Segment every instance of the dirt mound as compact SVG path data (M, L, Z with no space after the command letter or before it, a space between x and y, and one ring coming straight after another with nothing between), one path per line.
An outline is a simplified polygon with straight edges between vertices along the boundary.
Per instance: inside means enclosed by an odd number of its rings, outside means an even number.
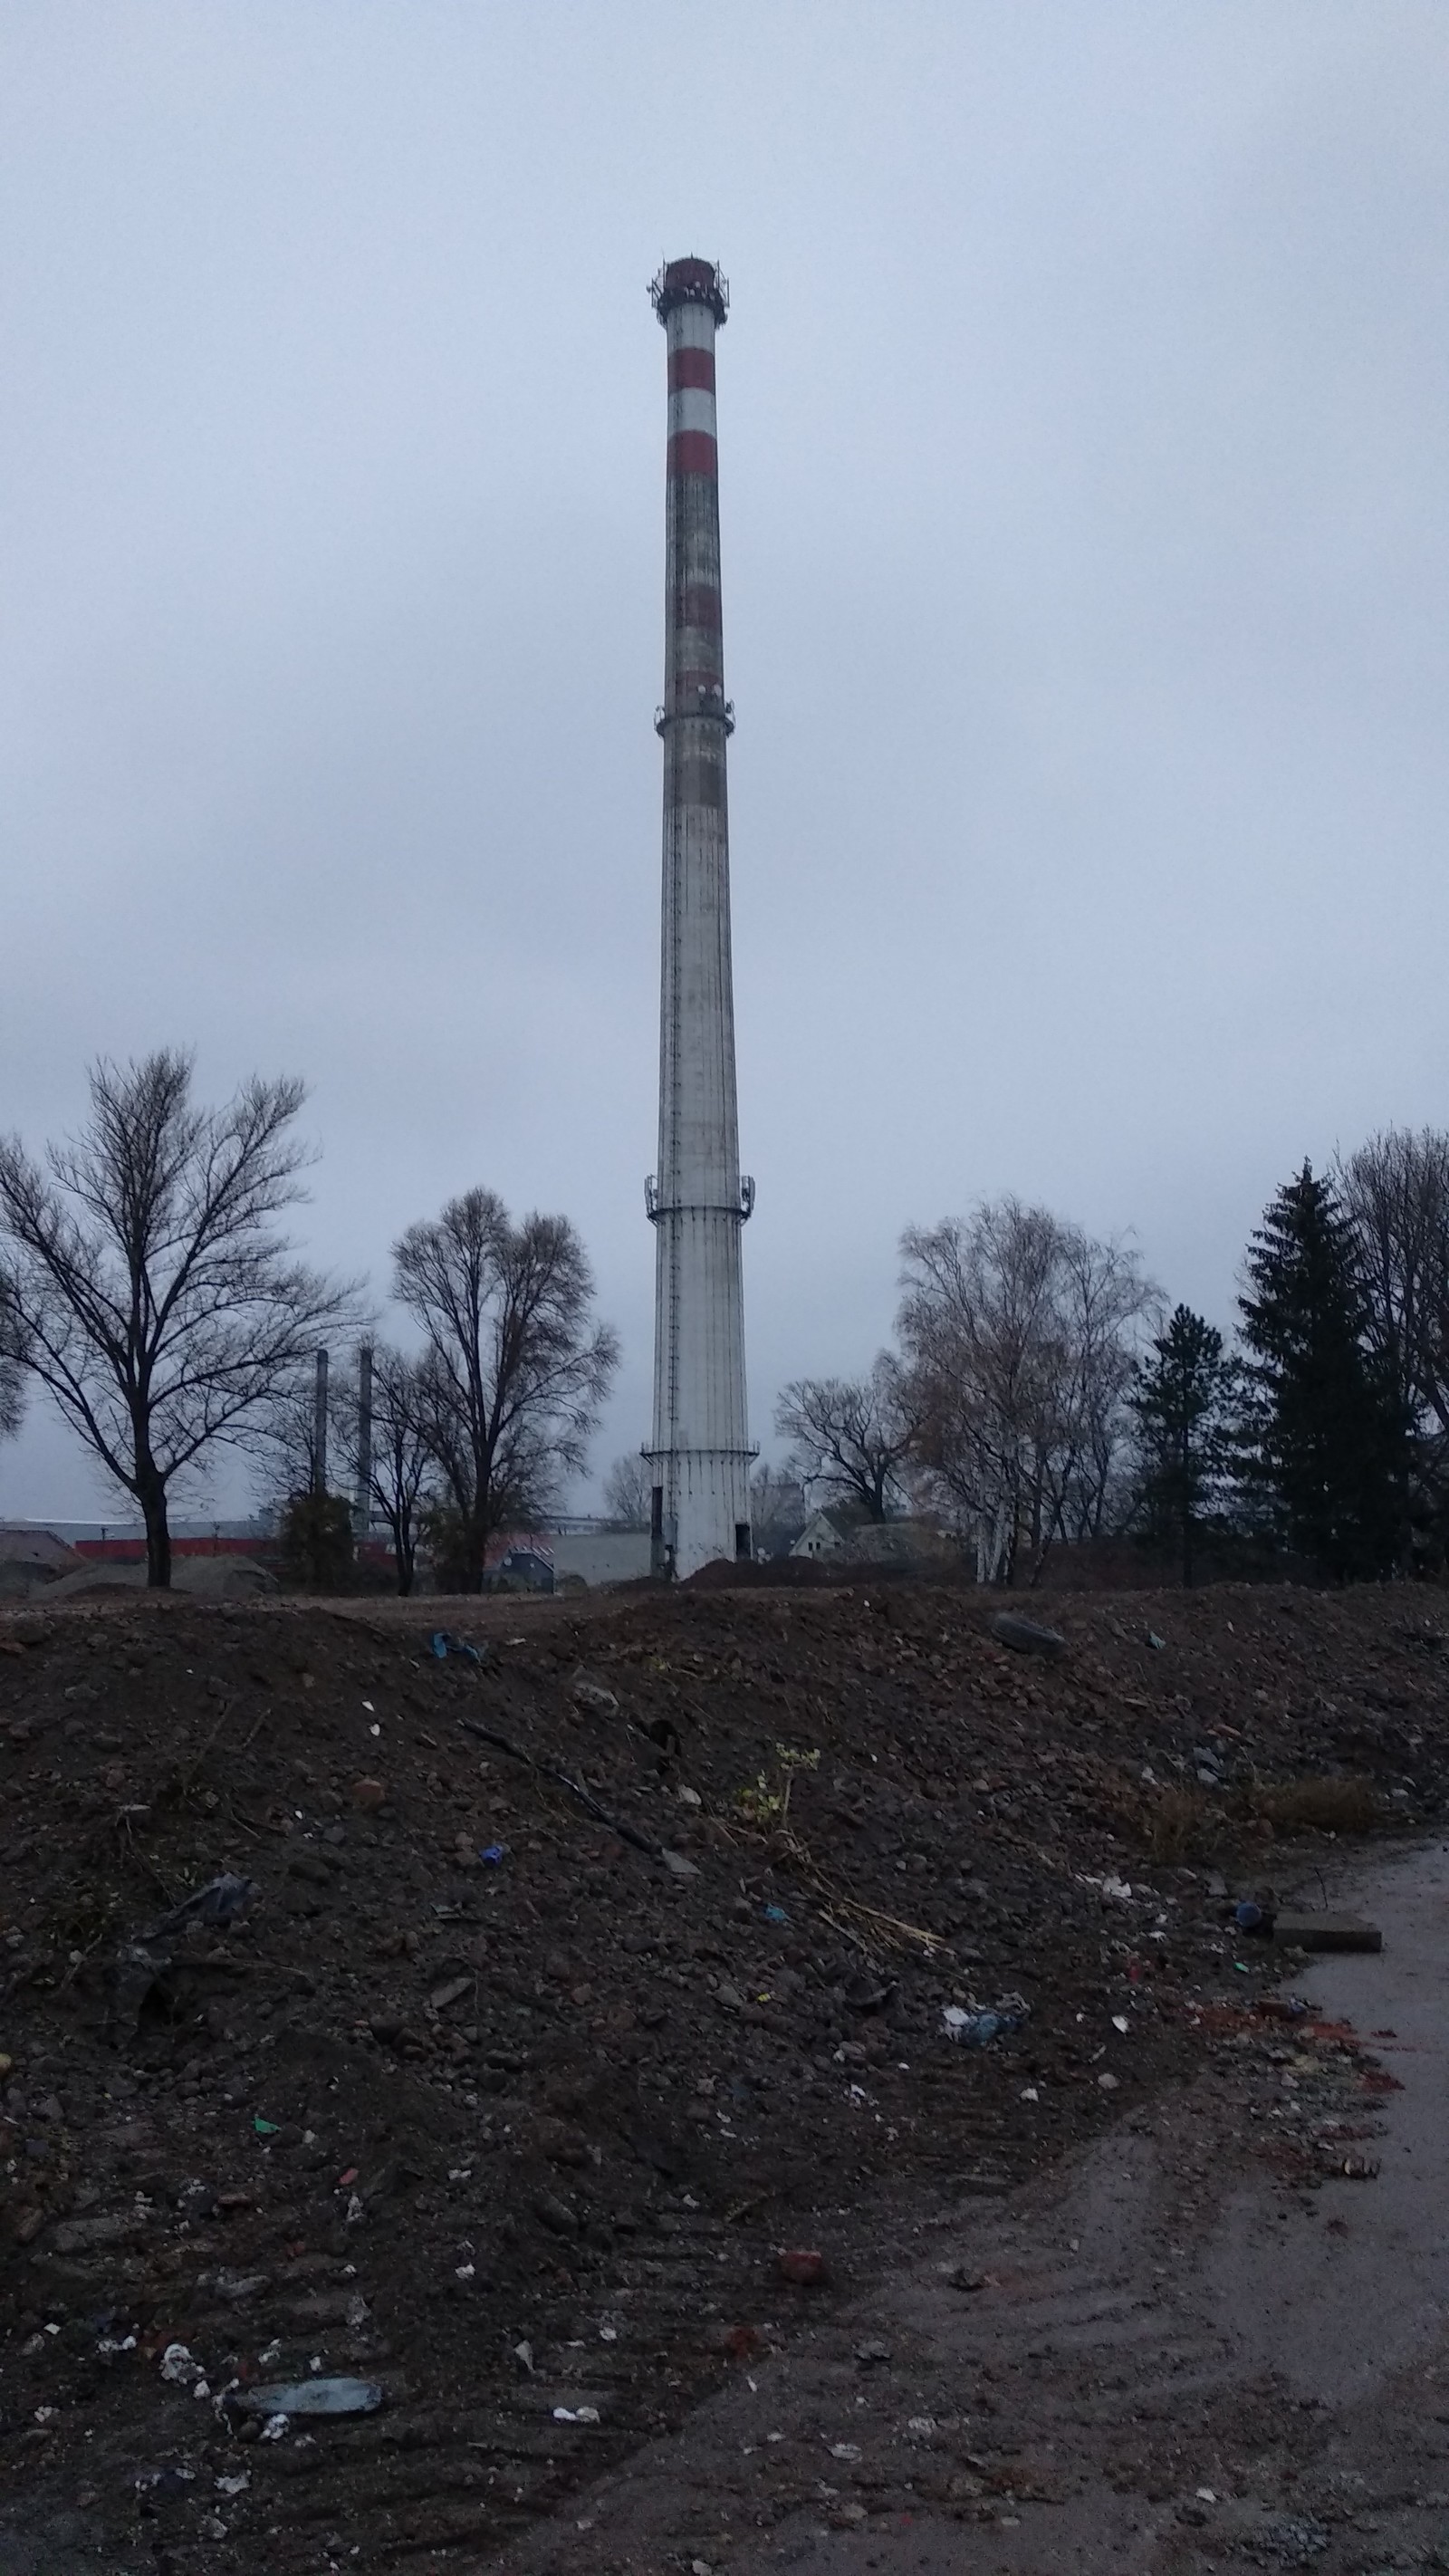
M227 1554L178 1558L173 1569L173 1591L189 1598L244 1601L276 1593L280 1589L276 1576L253 1558ZM44 1598L47 1608L64 1602L85 1603L101 1600L114 1592L145 1593L148 1576L144 1562L82 1562L47 1587Z
M1444 1637L1421 1595L1214 1593L1053 1602L1070 1653L1048 1666L992 1640L979 1602L873 1578L869 1592L651 1594L598 1610L490 1608L477 1653L433 1653L425 1617L133 1599L0 1622L0 2285L0 2462L26 2512L172 2570L313 2570L360 2547L372 2568L479 2563L577 2483L688 2409L699 2392L878 2261L883 2194L899 2216L1007 2185L1187 2063L1200 2043L1186 1998L1253 1987L1263 1960L1229 1948L1204 1866L1238 1834L1259 1878L1276 1852L1263 1802L1305 1773L1367 1780L1381 1818L1438 1812L1449 1766ZM340 2373L377 2384L385 2402L354 2422L275 2428L238 2403L259 2385ZM780 2246L822 2253L826 2283L803 2287L780 2271ZM189 1915L177 1909L225 1872L234 1885ZM1004 2007L987 2045L967 2016Z

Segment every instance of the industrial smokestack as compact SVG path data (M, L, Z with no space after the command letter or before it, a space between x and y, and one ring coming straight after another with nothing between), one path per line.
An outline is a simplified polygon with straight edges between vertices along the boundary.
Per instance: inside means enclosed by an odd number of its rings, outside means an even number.
M328 1388L329 1360L326 1348L319 1348L316 1355L314 1401L313 1450L313 1493L319 1496L326 1495L328 1470Z
M649 291L668 343L665 690L655 723L664 747L660 1115L657 1171L646 1185L646 1207L656 1230L656 1316L652 1520L654 1568L683 1577L712 1559L750 1555L749 1466L740 1231L753 1206L754 1184L739 1169L730 923L726 757L734 714L723 689L714 342L729 307L725 280L713 262L686 258L664 265Z

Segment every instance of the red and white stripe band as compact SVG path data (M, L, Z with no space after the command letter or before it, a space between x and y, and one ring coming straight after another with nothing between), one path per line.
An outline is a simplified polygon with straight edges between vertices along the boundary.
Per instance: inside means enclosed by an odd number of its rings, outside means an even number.
M718 451L716 438L710 433L700 430L684 430L668 438L667 471L670 479L689 474L705 475L715 480L718 476Z

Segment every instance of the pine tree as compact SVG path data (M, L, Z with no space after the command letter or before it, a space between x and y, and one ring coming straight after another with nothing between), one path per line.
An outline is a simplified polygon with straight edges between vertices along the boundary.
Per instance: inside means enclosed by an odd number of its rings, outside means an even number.
M1370 1311L1361 1281L1352 1226L1331 1183L1315 1177L1306 1161L1301 1173L1276 1193L1251 1241L1246 1262L1248 1292L1239 1298L1251 1391L1252 1478L1269 1501L1282 1536L1340 1581L1378 1577L1392 1569L1404 1529L1409 1430L1389 1373L1373 1349Z
M1222 1334L1184 1304L1178 1304L1165 1330L1151 1341L1152 1360L1143 1366L1130 1401L1137 1420L1141 1493L1150 1531L1179 1551L1184 1586L1192 1585L1197 1531L1219 1505L1233 1447L1232 1410L1239 1377L1236 1364L1225 1355Z

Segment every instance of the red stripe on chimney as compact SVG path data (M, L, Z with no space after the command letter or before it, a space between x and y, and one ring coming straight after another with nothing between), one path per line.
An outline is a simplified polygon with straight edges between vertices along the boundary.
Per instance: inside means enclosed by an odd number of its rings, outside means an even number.
M696 474L718 479L717 440L712 434L700 431L681 431L668 440L668 473L671 478L688 474Z
M668 360L668 387L671 392L686 388L701 389L713 394L716 389L715 359L713 351L699 348L683 347L670 352Z

